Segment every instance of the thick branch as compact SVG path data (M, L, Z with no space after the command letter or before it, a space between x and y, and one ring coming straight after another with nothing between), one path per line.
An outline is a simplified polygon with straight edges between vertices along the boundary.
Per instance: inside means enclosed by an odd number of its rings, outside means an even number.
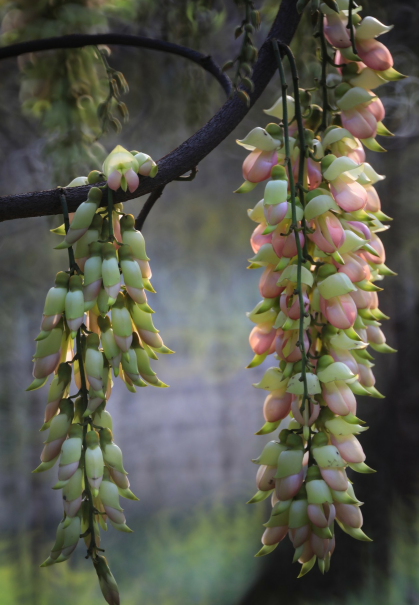
M138 189L133 193L118 191L114 197L116 203L142 196L168 183L191 170L225 139L245 117L249 109L237 96L226 102L210 121L188 139L158 162L159 171L155 179L147 178L141 179ZM276 64L270 39L274 37L285 44L289 45L298 25L299 16L296 10L296 0L282 0L281 6L267 39L261 47L252 78L255 86L254 92L250 94L251 106L255 103L266 87L276 70ZM53 190L39 192L0 197L0 221L37 216L61 214L61 206L57 189ZM89 186L65 189L69 211L73 211L86 199Z
M75 34L57 37L27 41L0 48L0 60L17 56L28 53L60 49L80 48L85 46L110 45L118 45L138 47L165 52L183 57L197 64L216 78L228 96L232 87L230 80L210 56L189 48L169 42L137 35L125 34L106 33L104 34Z

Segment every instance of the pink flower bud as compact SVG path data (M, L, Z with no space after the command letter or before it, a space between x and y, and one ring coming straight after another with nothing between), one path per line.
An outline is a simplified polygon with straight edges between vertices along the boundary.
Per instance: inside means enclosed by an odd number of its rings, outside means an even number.
M331 183L331 190L336 203L346 212L352 212L363 209L365 207L367 200L367 194L365 188L355 181L348 183L339 178Z
M347 221L347 224L351 226L352 230L356 232L360 237L369 241L371 240L371 232L367 225L360 221Z
M366 188L367 194L367 202L365 207L365 211L374 213L381 210L381 203L378 195L376 190L373 186L369 186Z
M307 510L308 516L311 522L316 526L320 528L326 528L329 524L322 506L321 504L309 504Z
M335 503L336 511L336 517L340 521L353 528L361 528L363 523L363 519L361 511L359 506L354 505L350 504Z
M357 313L357 308L354 301L349 294L344 294L344 295L326 300L322 297L320 297L320 308L322 313L329 322L335 327L339 329L348 329L354 325Z
M288 500L292 498L297 494L303 484L304 474L303 468L298 474L292 475L282 479L275 480L275 488L276 494L279 500L282 501Z
M336 48L347 48L351 47L350 32L346 27L347 19L341 19L340 15L334 13L332 14L328 14L324 16L324 34L329 43Z
M352 149L346 154L345 155L354 161L359 164L364 163L366 159L366 156L364 148L361 142L357 138L358 147L354 149Z
M299 361L301 358L301 352L299 348L296 344L298 340L298 331L296 330L283 331L279 328L275 341L275 349L278 355L282 360L293 363ZM309 342L306 331L304 333L304 346L306 353L309 349Z
M358 309L369 309L372 302L371 292L364 291L359 288L354 292L349 293Z
M300 318L300 311L299 296L296 294L294 294L294 286L291 282L282 293L280 297L280 307L282 312L288 317L293 320L296 320ZM309 308L309 299L306 293L307 292L303 292L303 296L304 312L307 312Z
M320 411L320 405L312 402L308 403L306 400L305 405L309 405L309 416L307 424L301 411L301 407L302 401L298 397L294 396L292 401L291 408L294 417L296 421L302 425L311 426L317 419L319 415Z
M40 379L48 376L55 371L59 364L60 360L61 351L59 351L50 355L40 358L35 358L34 362L33 373L34 378Z
M308 235L309 239L314 242L317 247L322 251L331 254L337 250L343 243L345 239L345 232L339 220L335 215L328 211L312 220L312 227L314 227L314 233Z
M284 539L288 532L288 525L284 526L272 527L265 530L262 537L262 543L267 546L274 545L280 542Z
M349 253L342 255L345 264L342 265L334 261L333 262L339 273L343 273L347 275L352 282L358 282L364 280L364 279L369 280L371 276L370 266L359 256L355 253Z
M345 416L349 413L356 415L356 400L354 395L345 382L341 381L331 382L322 385L322 395L327 405L332 412L338 415Z
M375 71L384 71L393 66L393 58L386 46L374 38L370 39L364 40L357 39L356 44L357 53L358 55L366 66Z
M278 467L274 466L261 465L258 470L256 477L256 485L259 491L268 491L274 488L275 484L274 476Z
M334 360L335 361L344 363L349 368L352 373L356 375L358 372L358 365L355 361L350 351L341 349L335 349L332 347L330 347L330 353Z
M133 169L129 168L124 174L125 178L126 179L129 191L132 193L138 188L139 184L139 178L137 173L135 173Z
M353 435L341 436L336 436L331 433L331 438L332 444L336 446L341 456L346 462L355 464L357 463L364 462L366 457L363 450L361 445L357 438Z
M259 282L259 289L260 293L263 298L274 298L280 295L284 288L276 285L279 279L280 273L278 272L274 272L275 267L272 265L268 265L261 276Z
M269 394L264 403L263 409L263 413L264 417L267 422L276 422L286 417L289 413L291 408L292 396L290 393L285 393L281 398L273 392Z
M358 364L359 380L360 384L363 386L368 388L374 386L376 381L373 373L371 369L371 368L368 367L361 364Z
M315 554L311 544L311 536L314 534L310 534L310 539L309 539L304 543L303 550L298 560L301 563L305 563L311 560L314 555Z
M286 201L281 203L277 204L264 205L264 214L267 221L270 225L275 225L280 223L284 219L288 209L288 204Z
M348 130L353 136L362 139L373 137L375 137L377 132L377 121L373 114L363 105L359 105L351 109L346 110L341 113L342 126Z
M295 549L299 548L301 546L306 543L309 538L310 532L310 525L305 525L295 529L290 529L290 539Z
M256 149L250 153L244 161L243 166L243 176L248 182L257 183L267 179L270 177L272 167L277 164L277 156L276 151L263 151Z
M326 469L321 467L320 470L322 477L327 484L332 490L341 491L346 491L349 485L344 468L330 468Z
M272 241L272 245L274 249L276 255L280 258L284 257L287 258L292 258L297 255L297 247L294 233L291 233L285 236L281 235L282 229L278 228L273 234ZM301 248L304 244L304 236L302 232L298 232Z
M387 341L381 329L377 326L370 325L366 327L367 331L368 342L379 345L377 344L383 344Z
M363 251L362 254L363 258L368 262L376 264L381 264L385 263L386 258L384 246L376 234L372 234L371 240L369 243L379 255L378 257L368 252Z
M320 165L320 163L313 160L310 157L307 161L308 186L309 190L317 188L321 184L322 180L322 175Z
M272 239L272 233L265 235L262 234L265 229L266 229L266 225L262 223L257 226L253 232L250 241L253 250L256 255L261 246L267 243L271 243Z
M268 352L274 340L277 331L270 326L266 329L263 325L258 325L253 328L250 334L249 338L249 342L252 349L254 353L258 355L262 355L267 352Z
M116 191L119 189L121 182L122 175L121 174L118 170L113 170L108 177L107 182L108 186L113 190Z
M321 538L312 532L310 538L310 543L314 554L320 559L324 559L328 551L329 547L330 540Z
M372 102L367 105L366 108L375 118L377 122L381 122L385 117L385 109L383 104L381 100L377 97L376 98L372 100Z

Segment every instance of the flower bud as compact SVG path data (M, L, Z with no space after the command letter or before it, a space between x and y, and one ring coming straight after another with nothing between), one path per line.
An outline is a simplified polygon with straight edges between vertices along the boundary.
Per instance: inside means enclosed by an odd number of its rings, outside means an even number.
M86 438L85 467L87 478L91 488L93 496L97 496L99 492L99 488L102 481L104 463L101 449L99 446L99 436L95 430L92 430L87 433Z
M66 321L71 333L71 337L75 339L77 331L83 323L84 313L84 301L81 276L74 275L70 278L69 285L69 290L67 293L65 300L65 311Z
M104 243L102 249L103 260L102 265L102 272L103 286L109 297L108 304L112 306L114 304L119 292L121 284L120 279L120 274L116 252L114 246L110 243Z

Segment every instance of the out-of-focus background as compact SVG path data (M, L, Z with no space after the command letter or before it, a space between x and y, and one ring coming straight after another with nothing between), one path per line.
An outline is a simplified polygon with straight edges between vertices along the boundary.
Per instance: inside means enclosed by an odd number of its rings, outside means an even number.
M379 307L392 318L385 326L389 344L400 351L396 356L377 356L375 371L384 400L360 399L359 414L371 428L361 436L368 463L379 473L355 477L358 497L364 502L364 528L374 543L357 542L339 531L330 573L323 577L315 570L299 581L287 540L266 558L254 559L270 504L245 505L255 490L253 459L269 438L253 436L262 424L263 394L252 387L266 367L244 370L252 355L247 341L251 327L244 314L258 302L258 273L246 270L252 224L245 212L261 198L261 186L245 197L232 194L242 181L241 165L246 153L234 143L254 127L268 123L261 109L271 106L279 95L277 77L237 130L201 164L195 181L169 184L148 219L143 230L153 273L155 321L166 343L177 355L163 356L154 366L170 389L142 389L134 396L118 384L108 407L114 419L114 439L122 448L132 487L141 502L123 502L132 536L109 530L102 540L125 605L265 605L276 604L413 605L419 603L419 509L418 505L419 365L419 273L418 268L419 158L419 2L363 2L364 13L397 27L382 39L393 53L396 68L411 78L378 89L388 114L386 124L398 137L385 141L388 154L369 154L369 161L388 178L378 186L384 212L395 218L390 231L382 236L388 253L387 263L398 275L386 280ZM114 47L109 62L125 74L131 90L125 98L131 118L120 134L106 135L92 145L100 130L93 111L106 94L106 73L98 68L92 51L57 51L3 61L0 65L0 195L65 186L72 178L100 167L100 156L118 144L143 151L158 160L208 120L224 100L217 82L183 59L140 49ZM91 563L85 561L82 543L70 561L44 570L38 567L48 554L61 514L60 494L51 490L57 471L31 475L38 462L44 436L37 431L42 422L46 391L24 392L31 379L31 358L46 293L57 271L66 267L66 252L52 250L58 239L48 231L61 223L60 217L50 217L0 223L0 605L101 604L102 599ZM110 31L143 34L185 44L212 55L221 63L237 54L232 31L242 17L234 2L202 0L52 0L2 2L2 44L65 33ZM311 87L316 73L309 23L304 18L293 46L299 53L303 86ZM261 42L280 3L270 0L262 5L263 26L255 41ZM138 214L144 199L125 204L126 211Z

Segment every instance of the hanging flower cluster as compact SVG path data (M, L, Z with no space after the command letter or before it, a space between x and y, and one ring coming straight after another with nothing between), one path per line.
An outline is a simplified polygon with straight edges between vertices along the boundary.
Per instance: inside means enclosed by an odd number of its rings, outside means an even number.
M139 183L138 173L153 176L157 171L156 163L146 154L127 151L118 145L105 161L102 173L93 170L88 177L78 177L69 186L97 183L107 177L108 185L91 187L86 201L81 204L70 220L53 232L66 236L57 249L68 248L70 269L57 274L54 285L47 294L34 357L33 381L28 390L39 389L53 375L49 388L42 431L47 435L41 455L41 463L34 473L51 469L58 461L58 480L53 489L61 490L64 511L50 555L41 566L46 566L68 560L82 536L96 570L104 597L110 605L119 604L118 588L104 557L100 555L100 528L107 530L107 522L117 530L130 533L119 498L137 499L131 490L120 449L113 440L111 416L106 408L113 387L112 376L120 377L130 392L145 386L166 387L151 368L150 359L158 360L157 353L172 353L164 344L152 320L153 312L147 301L147 291L154 292L150 282L151 272L142 234L135 229L134 217L123 212L122 204L113 204L112 190L120 188L135 190ZM78 391L73 395L69 395L72 377ZM106 190L109 198L104 200Z
M335 94L336 112L329 103L330 86L323 87L323 109L311 103L310 91L294 89L294 97L288 96L279 51L276 46L283 95L266 113L281 120L264 128L255 128L239 144L251 152L242 164L245 181L237 192L247 192L268 178L263 198L248 214L258 225L250 238L253 252L249 268L264 268L258 285L262 301L247 315L255 325L249 337L254 357L249 367L257 366L272 354L280 363L266 370L256 388L267 391L263 412L265 423L257 434L265 435L279 429L279 438L268 443L254 463L259 465L256 480L258 490L251 503L271 497L272 511L263 536L259 556L272 552L287 533L295 549L294 561L302 563L301 577L317 563L322 573L328 571L335 546L335 521L346 533L359 540L370 541L362 529L361 504L347 475L347 469L362 473L375 472L365 464L365 454L356 436L367 429L357 415L356 394L382 398L375 386L371 350L384 353L392 352L381 329L381 320L389 319L378 309L379 282L393 272L385 266L385 250L379 236L389 218L383 213L374 185L383 178L365 160L364 146L380 151L375 135L391 135L382 123L385 108L371 89L388 80L403 77L394 70L390 52L374 38L390 29L371 17L361 18L348 0L321 4L318 32L328 56L323 55L324 67L331 62L337 67ZM285 50L293 68L296 72L291 51ZM359 55L353 53L353 40Z

